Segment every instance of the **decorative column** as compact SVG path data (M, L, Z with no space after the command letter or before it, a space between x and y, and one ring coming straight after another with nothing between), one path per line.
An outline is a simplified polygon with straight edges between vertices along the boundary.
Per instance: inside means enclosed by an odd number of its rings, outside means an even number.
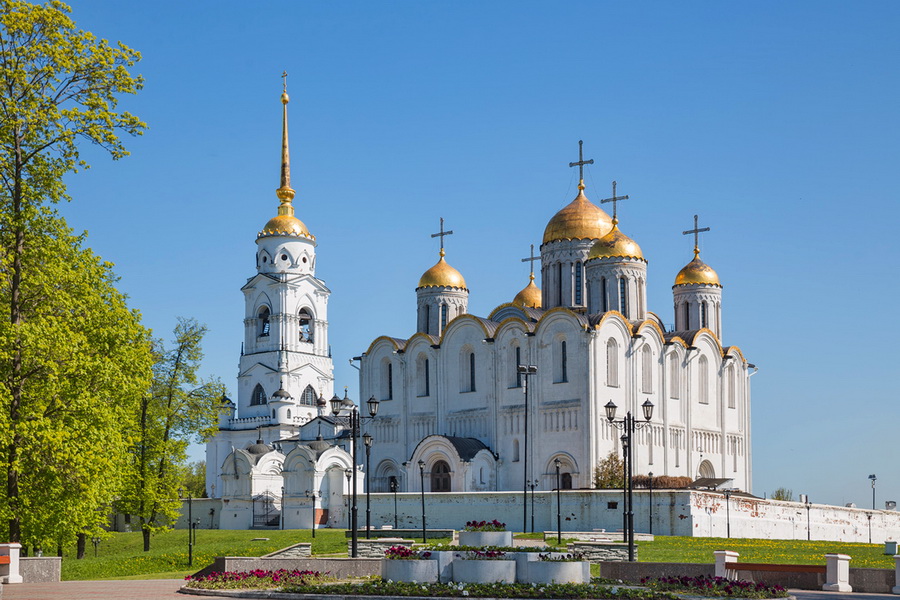
M839 554L826 554L826 582L823 586L823 591L852 592L852 588L849 583L849 565L851 558L849 555Z

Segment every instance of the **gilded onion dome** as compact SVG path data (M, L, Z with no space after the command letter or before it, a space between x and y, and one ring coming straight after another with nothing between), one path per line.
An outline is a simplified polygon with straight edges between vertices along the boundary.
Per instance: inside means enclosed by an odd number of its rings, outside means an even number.
M544 243L561 240L582 239L599 239L609 232L612 225L610 216L604 211L589 201L584 193L585 187L582 180L578 185L579 192L576 198L553 216L546 226L543 238Z
M516 295L512 302L515 305L527 308L541 308L542 304L542 294L540 288L538 288L534 282L534 275L533 272L530 276L530 283Z
M707 285L722 287L717 274L713 269L699 258L699 249L695 247L694 252L694 259L679 271L675 279L675 286L692 284Z
M463 276L454 268L447 263L444 258L445 252L443 248L440 251L440 258L438 262L424 273L421 277L418 284L417 289L431 287L450 287L462 289L467 289Z
M277 210L277 216L270 219L259 233L258 237L281 235L295 236L315 239L303 222L294 216L294 209L292 202L296 192L290 187L290 163L289 156L287 106L289 98L285 88L281 96L283 107L282 163L281 168L281 186L275 191L280 203Z
M646 262L639 245L619 230L617 226L617 219L613 218L612 223L612 229L592 246L587 260L598 258L629 258L642 260Z

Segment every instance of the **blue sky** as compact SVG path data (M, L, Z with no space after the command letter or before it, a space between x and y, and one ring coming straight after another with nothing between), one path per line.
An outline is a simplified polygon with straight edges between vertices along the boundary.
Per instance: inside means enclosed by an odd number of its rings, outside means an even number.
M648 306L672 322L671 284L677 271L690 260L692 214L713 230L701 239L702 255L724 281L723 342L739 346L760 371L752 380L754 491L761 496L783 485L818 502L872 506L868 473L878 474L878 502L900 498L897 440L898 323L893 313L898 293L897 160L900 153L900 116L897 110L900 4L889 2L638 2L203 2L92 0L72 3L78 26L141 50L145 90L121 104L151 125L145 136L127 142L133 156L115 163L89 148L93 168L68 179L73 202L61 209L76 229L88 229L90 246L115 265L123 289L157 336L168 336L178 316L192 316L209 325L204 368L234 390L244 317L241 286L254 272L254 236L277 208L281 71L289 74L292 168L298 215L319 239L317 273L333 291L328 312L337 386L357 390L356 372L347 363L380 334L408 337L415 329L415 282L437 259L438 243L430 237L442 215L455 234L447 240L448 261L463 273L470 289L470 312L484 316L527 284L529 244L539 245L545 224L576 193L577 140L585 140L587 195L595 201L608 196L613 178L632 199L620 205L621 229L641 245L649 261Z

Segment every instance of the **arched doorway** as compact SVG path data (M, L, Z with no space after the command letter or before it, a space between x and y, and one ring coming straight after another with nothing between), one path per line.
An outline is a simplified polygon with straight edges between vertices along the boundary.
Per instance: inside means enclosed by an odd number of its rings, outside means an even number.
M703 460L699 467L699 478L715 478L715 471L713 466L711 462L707 460Z
M439 461L435 462L431 470L431 492L451 492L451 481L450 468L447 462L440 459Z

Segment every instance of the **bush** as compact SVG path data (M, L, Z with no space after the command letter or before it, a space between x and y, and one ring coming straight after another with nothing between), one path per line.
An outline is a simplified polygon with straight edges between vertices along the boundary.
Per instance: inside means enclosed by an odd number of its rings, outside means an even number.
M700 576L696 577L682 576L684 577L665 577L656 579L646 578L641 578L641 584L657 590L681 592L697 595L718 597L723 596L733 596L744 598L758 599L787 597L788 593L784 588L778 585L770 586L762 582L758 583L741 580L730 580L725 578Z
M209 575L198 577L190 576L186 577L186 587L202 589L265 589L280 588L286 585L299 586L305 586L322 581L326 575L316 571L280 569L276 571L255 570L247 572L214 572Z

